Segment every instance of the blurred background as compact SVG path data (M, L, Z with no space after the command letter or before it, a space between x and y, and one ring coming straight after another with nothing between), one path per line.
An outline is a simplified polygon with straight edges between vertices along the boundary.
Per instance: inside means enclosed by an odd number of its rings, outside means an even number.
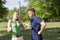
M60 40L60 0L0 0L0 40L11 40L11 33L7 33L6 28L7 30L7 23L9 19L12 19L12 15L14 11L18 11L20 15L20 19L23 20L23 21L26 26L25 25L25 30L20 30L22 31L21 34L22 35L24 36L24 40L31 40L31 31L29 26L30 22L29 24L29 19L27 13L28 11L27 10L32 7L36 10L36 15L40 18L46 22L46 28L43 34L43 40Z

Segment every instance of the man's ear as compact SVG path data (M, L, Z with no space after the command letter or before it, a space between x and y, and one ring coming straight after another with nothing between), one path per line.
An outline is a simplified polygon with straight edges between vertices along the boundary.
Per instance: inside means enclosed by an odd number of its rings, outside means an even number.
M35 15L34 11L32 14Z

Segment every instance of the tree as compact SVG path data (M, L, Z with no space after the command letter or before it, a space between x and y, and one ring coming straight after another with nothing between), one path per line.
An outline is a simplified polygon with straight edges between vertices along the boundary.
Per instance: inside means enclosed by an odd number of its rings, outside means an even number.
M27 7L23 6L19 8L18 11L20 10L20 18L25 21L27 20L26 16L27 18L26 14L27 16L26 8Z
M32 7L35 8L36 12L36 15L41 18L44 19L48 20L46 19L50 18L54 19L52 18L56 18L60 17L60 1L58 0L29 0L29 4L27 8L28 8L28 9Z
M6 3L6 0L2 0L4 1L0 0L0 18L6 18L6 14L8 13L8 9L3 5Z
M19 15L19 17L22 18L20 19L25 21L27 16L25 15L27 14L26 11L26 7L24 6L21 7L17 9L15 6L12 10L9 10L9 11L6 18L8 19L12 19L13 12L16 11L20 12Z
M12 19L12 16L14 11L18 11L18 10L15 6L13 9L9 10L9 11L6 18L6 19L10 20L8 19Z
M41 0L30 0L30 2L28 6L28 9L32 7L35 8L36 12L36 15L41 18L44 19L42 18L46 18L50 16L51 15L48 11L47 13L47 9L46 11L45 8L46 4L45 4L44 0L43 1Z

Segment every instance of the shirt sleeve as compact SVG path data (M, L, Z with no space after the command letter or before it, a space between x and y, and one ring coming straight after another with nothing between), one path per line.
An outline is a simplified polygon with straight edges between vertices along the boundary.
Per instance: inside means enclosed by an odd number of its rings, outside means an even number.
M42 21L40 18L37 18L36 21L39 25Z

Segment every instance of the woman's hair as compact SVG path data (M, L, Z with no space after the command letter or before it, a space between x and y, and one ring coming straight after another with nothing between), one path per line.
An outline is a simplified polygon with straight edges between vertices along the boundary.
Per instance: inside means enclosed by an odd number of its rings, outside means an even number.
M13 11L13 14L15 12L20 13L17 11Z

